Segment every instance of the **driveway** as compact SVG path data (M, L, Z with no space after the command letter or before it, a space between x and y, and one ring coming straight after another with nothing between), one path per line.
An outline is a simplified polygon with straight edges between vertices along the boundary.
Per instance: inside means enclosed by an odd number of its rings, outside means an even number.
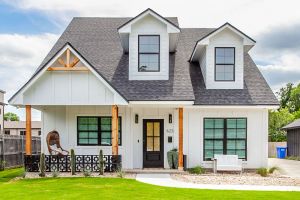
M283 159L273 158L269 158L268 162L268 166L271 167L276 166L280 168L280 173L284 175L286 175L292 177L296 177L300 178L300 161L289 160Z

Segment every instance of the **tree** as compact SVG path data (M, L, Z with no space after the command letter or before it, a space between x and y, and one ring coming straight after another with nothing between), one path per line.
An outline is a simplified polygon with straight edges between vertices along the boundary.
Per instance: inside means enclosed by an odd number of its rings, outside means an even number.
M276 111L269 111L269 135L272 143L273 142L277 142L286 141L286 132L280 129L284 126L288 124L294 120L294 115L290 113L288 109L287 108L283 108Z
M290 111L292 112L296 112L300 110L300 84L299 84L295 87L293 87L290 95Z
M280 108L285 108L289 107L289 104L290 100L293 87L293 84L292 83L288 83L285 87L282 87L279 91L279 92L275 93L279 96L280 102Z
M17 114L10 112L6 113L4 115L4 120L7 121L19 121L19 116Z

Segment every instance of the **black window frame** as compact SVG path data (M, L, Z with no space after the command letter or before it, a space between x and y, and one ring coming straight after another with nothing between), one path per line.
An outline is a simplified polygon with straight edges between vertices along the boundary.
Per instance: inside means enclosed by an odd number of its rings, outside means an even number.
M20 135L25 136L26 134L26 130L24 131L25 130L21 130L20 133Z
M223 155L227 155L227 141L230 140L244 140L245 142L245 158L238 158L246 161L247 161L247 154L248 148L247 144L248 138L247 140L248 134L248 122L246 117L242 117L226 118L221 118L217 117L215 118L209 117L207 118L203 118L203 161L211 161L211 159L207 158L206 160L205 155L205 141L208 140L214 141L217 140L222 140L223 142ZM205 136L205 120L207 119L211 119L215 120L218 119L222 119L223 121L223 132L224 136L223 139L206 139ZM227 120L229 119L233 119L237 120L240 119L244 119L246 122L246 127L244 128L246 132L246 137L244 138L234 138L236 139L229 138L228 140L227 135L227 130L231 128L227 128ZM236 129L238 129L237 127ZM237 150L236 148L235 150Z
M235 54L236 50L235 52L235 47L215 47L214 56L214 78L216 82L235 82L235 56L236 58ZM225 63L221 64L216 62L217 52L216 54L218 48L229 49L233 49L234 53L234 60L233 64L227 64ZM231 65L229 66L233 65L233 79L231 80L217 80L217 65Z
M77 116L77 146L112 146L111 141L110 144L102 144L102 132L109 132L107 131L102 131L101 128L101 119L104 118L108 118L112 119L112 117L110 116ZM79 132L84 132L79 129L79 119L81 118L97 118L98 122L98 131L97 129L98 136L98 140L97 144L80 144L79 139ZM120 146L122 146L122 118L120 115L118 118L119 124L119 128L118 126L119 132L118 137L119 135L118 144ZM110 125L110 131L112 128L112 122ZM110 138L103 138L106 139L112 139L111 135L110 134ZM88 137L87 139L89 139ZM111 131L110 132L111 134Z
M152 35L145 34L141 35L138 35L138 72L160 72L160 35L156 35L154 34ZM148 52L149 53L145 52L140 53L140 37L144 37L145 36L157 36L158 38L158 45L159 45L158 49L158 53ZM150 70L144 71L140 70L140 56L141 54L152 55L158 55L158 70Z
M6 135L10 135L10 130L4 130L4 134Z

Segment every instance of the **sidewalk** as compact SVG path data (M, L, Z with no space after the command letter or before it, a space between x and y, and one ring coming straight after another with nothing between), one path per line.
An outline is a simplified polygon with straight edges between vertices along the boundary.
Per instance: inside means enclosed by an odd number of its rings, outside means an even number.
M247 190L266 191L300 191L300 187L296 186L271 186L249 185L223 185L201 184L197 184L178 181L171 178L170 174L137 174L136 179L136 180L141 182L150 184L155 185L169 187L183 188L200 189L204 189L225 190Z

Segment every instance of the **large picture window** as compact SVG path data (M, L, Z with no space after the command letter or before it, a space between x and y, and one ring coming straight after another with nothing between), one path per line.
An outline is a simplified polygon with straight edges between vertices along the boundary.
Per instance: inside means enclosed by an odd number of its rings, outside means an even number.
M235 79L235 48L233 47L216 47L215 50L215 80L218 81L234 81Z
M158 35L139 35L138 38L138 71L141 72L159 72L160 70L160 36Z
M237 155L241 159L247 159L247 122L246 118L230 118L226 119L220 118L205 118L204 121L204 160L211 160L215 154L233 155Z
M111 144L112 121L112 117L87 117L83 116L85 117L78 117L77 120L77 144L80 145L93 145L110 146ZM121 125L121 117L118 118L119 126L118 124L119 129L118 140L120 146L121 144L121 136L122 132Z

